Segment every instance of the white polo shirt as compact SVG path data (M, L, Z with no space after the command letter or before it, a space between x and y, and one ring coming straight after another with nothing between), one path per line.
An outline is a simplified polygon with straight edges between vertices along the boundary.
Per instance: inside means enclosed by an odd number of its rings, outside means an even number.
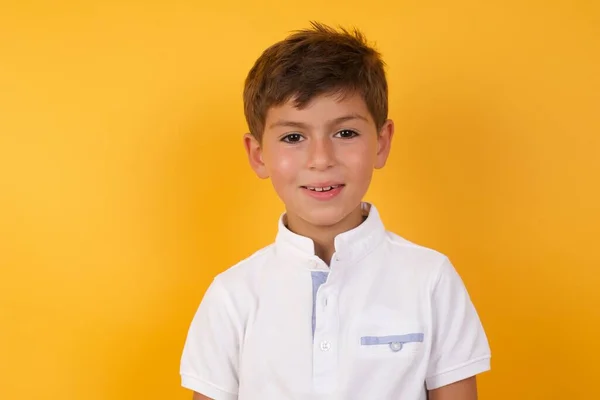
M490 348L478 316L461 279L447 257L437 252L414 244L386 230L375 207L364 203L368 217L359 227L335 237L335 253L329 267L315 255L312 240L293 233L285 227L283 214L275 242L217 276L208 288L191 324L181 360L182 386L217 400L392 400L426 400L426 389L434 389L478 374L490 369Z

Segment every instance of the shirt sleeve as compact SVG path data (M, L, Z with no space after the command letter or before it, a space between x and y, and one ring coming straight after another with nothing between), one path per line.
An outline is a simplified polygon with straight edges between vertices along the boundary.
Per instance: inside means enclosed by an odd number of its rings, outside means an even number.
M426 382L427 389L431 390L463 380L489 370L491 354L489 344L485 333L477 313L462 280L449 260L445 259L441 267L437 282L434 288L432 302L432 347Z
M195 314L188 332L181 359L180 370L182 386L216 400L237 400L238 395L239 335L239 331L236 327L236 314L232 303L222 284L217 278L211 284L207 290Z

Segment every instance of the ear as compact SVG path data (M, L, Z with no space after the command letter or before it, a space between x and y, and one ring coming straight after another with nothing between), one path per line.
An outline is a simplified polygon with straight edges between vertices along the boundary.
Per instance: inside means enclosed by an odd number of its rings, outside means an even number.
M252 135L250 133L246 133L243 139L245 148L248 158L251 167L259 178L264 179L268 178L269 176L267 169L263 160L262 153L262 149L260 144L256 138Z
M391 148L391 144L394 132L394 125L393 121L388 119L382 127L378 136L378 140L377 153L374 167L377 169L383 168L385 165L389 155Z

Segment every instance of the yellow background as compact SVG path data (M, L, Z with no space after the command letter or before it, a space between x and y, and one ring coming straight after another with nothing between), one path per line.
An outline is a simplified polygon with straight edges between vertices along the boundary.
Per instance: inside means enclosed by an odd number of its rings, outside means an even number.
M493 371L480 377L481 400L594 399L600 352L599 239L600 233L600 8L595 1L303 1L100 1L33 1L0 2L0 399L189 399L190 393L179 388L178 363L188 324L212 276L272 241L282 207L267 182L254 177L245 161L241 138L246 129L240 95L245 74L264 48L312 20L360 27L382 52L388 64L391 115L398 125L389 167L377 174L368 198L377 204L388 227L411 240L448 254L465 280L488 333L493 350Z

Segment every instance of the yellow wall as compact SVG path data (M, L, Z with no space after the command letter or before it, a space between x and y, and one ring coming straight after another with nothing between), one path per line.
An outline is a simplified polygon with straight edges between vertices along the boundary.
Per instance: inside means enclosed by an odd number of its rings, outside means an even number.
M354 24L363 29L385 55L389 68L391 112L398 129L390 165L377 175L368 199L377 203L389 228L416 242L438 249L450 255L473 295L493 347L493 372L480 377L482 400L587 399L599 372L600 238L600 8L591 1L347 1L286 3L273 1L136 1L4 1L0 6L0 399L56 399L189 399L189 393L179 387L178 363L188 324L211 277L273 239L276 218L283 209L267 183L255 179L245 162L240 136L246 128L242 113L241 92L244 75L263 48L314 18L330 24Z

